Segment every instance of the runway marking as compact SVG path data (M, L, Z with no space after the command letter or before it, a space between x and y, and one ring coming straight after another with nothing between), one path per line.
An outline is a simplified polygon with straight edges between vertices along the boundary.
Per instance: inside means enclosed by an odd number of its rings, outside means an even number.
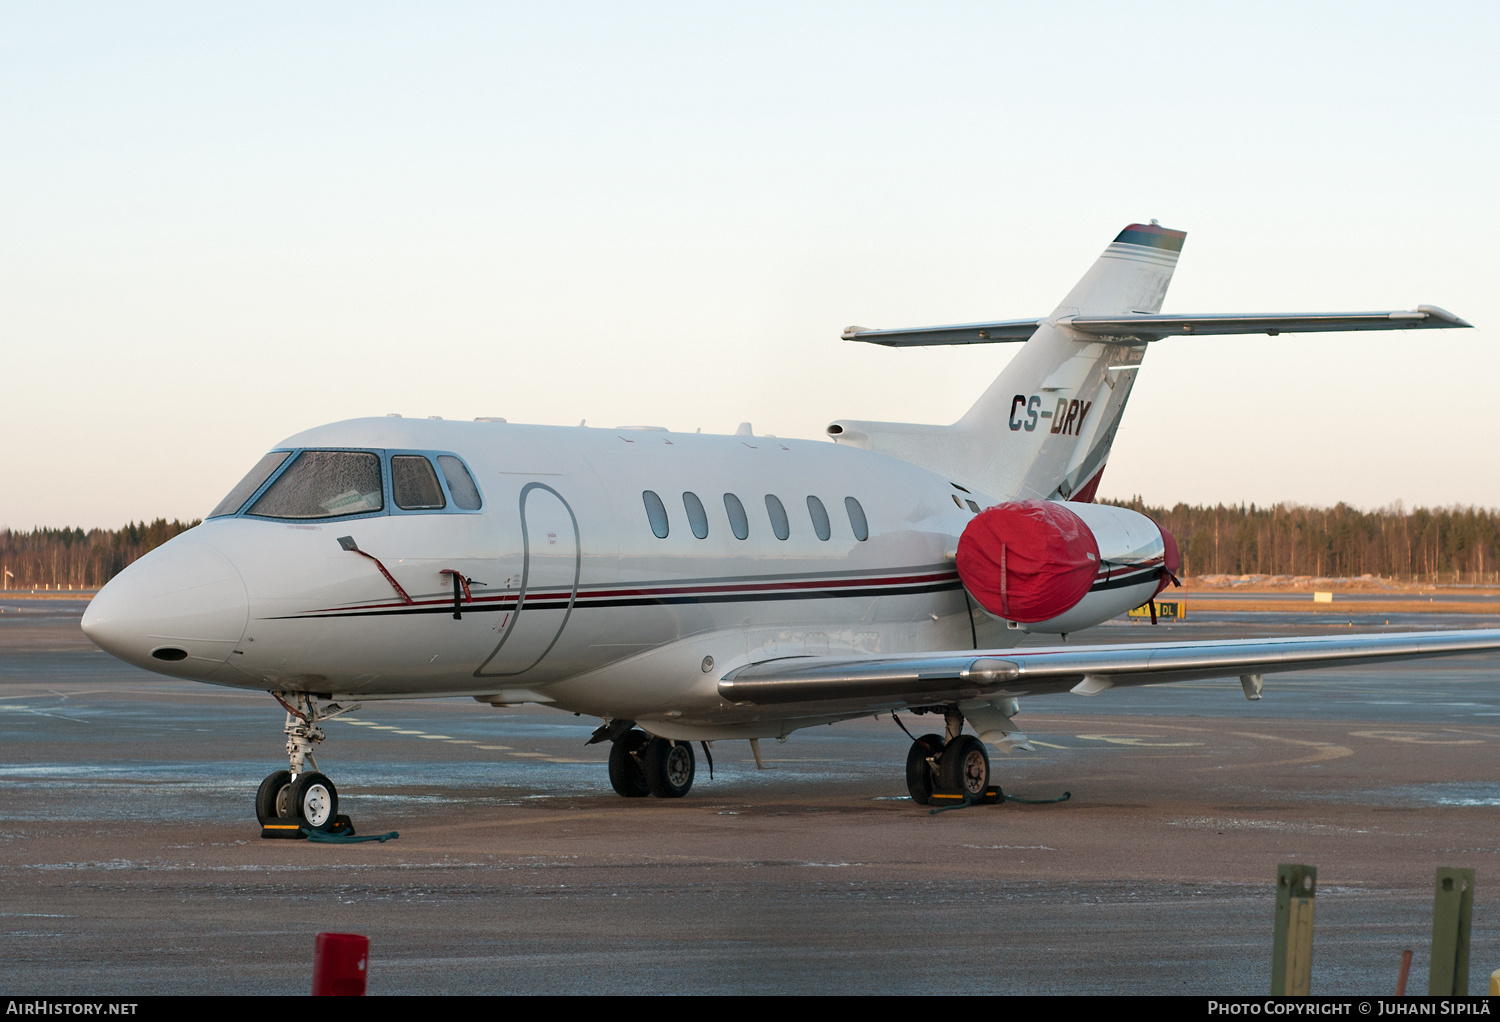
M1074 748L1046 742L1035 739L1031 739L1032 744L1054 749L1065 750L1069 750Z
M512 747L501 745L477 745L478 749L493 751L510 751Z
M1440 732L1422 731L1385 731L1374 730L1350 732L1350 736L1384 740L1392 742L1425 745L1464 745L1485 744L1482 739L1452 739L1438 740L1436 737Z
M1141 747L1187 747L1202 746L1203 742L1151 742L1137 737L1102 734L1081 734L1074 736L1082 740L1099 741L1128 746Z
M395 733L405 735L421 735L425 733L418 730L397 730Z
M831 758L779 758L763 757L763 762L768 763L810 763L841 762L843 761ZM756 761L753 758L749 759L744 759L739 762L752 763Z
M1201 770L1215 770L1245 768L1259 768L1325 761L1354 755L1354 750L1347 747L1323 742L1306 741L1259 733L1243 732L1228 732L1239 736L1312 748L1318 751L1308 756L1275 762L1219 765L1197 768Z
M548 754L532 752L512 752L512 756L528 758L547 758Z
M451 740L451 736L447 736L435 734L421 734L421 737L427 740Z

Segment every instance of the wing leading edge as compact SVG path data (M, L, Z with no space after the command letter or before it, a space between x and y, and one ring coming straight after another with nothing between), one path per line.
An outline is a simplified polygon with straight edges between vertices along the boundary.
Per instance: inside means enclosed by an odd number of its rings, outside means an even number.
M1221 678L1500 650L1500 629L1157 643L942 652L906 657L798 657L759 662L730 671L717 686L722 697L736 704L811 709L881 710L954 701L1047 694L1070 690L1093 695L1109 687Z
M1419 305L1416 310L1355 313L1245 314L1137 314L1107 317L1081 316L1060 320L1059 324L1094 338L1129 343L1156 340L1173 335L1223 335L1264 333L1273 336L1281 333L1467 328L1473 325L1437 306ZM1045 320L1032 319L888 330L848 327L841 338L897 347L1015 342L1026 341Z

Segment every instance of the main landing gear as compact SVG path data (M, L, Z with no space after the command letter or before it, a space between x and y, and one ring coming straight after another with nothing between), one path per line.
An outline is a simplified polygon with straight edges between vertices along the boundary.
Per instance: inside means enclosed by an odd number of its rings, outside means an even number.
M918 804L928 804L936 791L960 795L976 800L983 797L990 782L990 763L984 744L975 736L962 734L963 716L956 707L948 706L943 709L946 724L945 735L927 734L916 738L909 751L906 766L906 780L911 797Z
M319 771L312 750L314 745L327 737L317 723L359 708L357 704L347 707L336 703L319 704L316 697L309 694L271 693L287 710L285 730L290 769L275 771L264 779L257 792L255 803L258 821L265 830L299 830L303 827L331 832L338 823L338 792L331 779ZM310 772L305 769L308 762L314 767Z
M609 758L609 776L612 787L619 795L630 798L652 795L662 798L681 798L691 789L695 774L695 758L690 742L653 737L639 729L614 727L614 723L601 728L594 741L612 737L613 743Z

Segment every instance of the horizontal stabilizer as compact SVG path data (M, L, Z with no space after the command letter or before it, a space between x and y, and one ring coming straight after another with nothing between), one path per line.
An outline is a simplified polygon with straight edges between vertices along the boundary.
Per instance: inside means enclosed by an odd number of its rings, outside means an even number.
M1436 306L1422 305L1415 310L1356 313L1245 314L1134 314L1123 316L1077 316L1060 320L1059 324L1094 338L1133 343L1177 335L1224 335L1265 333L1273 336L1281 333L1450 328L1467 328L1473 325ZM842 338L897 347L1012 342L1026 341L1042 320L1014 320L906 329L879 330L850 327L842 333Z
M912 346L1015 342L1023 342L1029 339L1043 321L1042 319L1017 320L905 329L881 330L852 326L845 329L841 338L899 347Z
M872 710L1000 695L1032 695L1074 690L1089 694L1109 687L1223 678L1500 650L1500 629L1443 631L1189 642L1122 644L929 653L912 657L795 657L750 664L729 673L718 685L719 694L731 702L764 706L803 706L814 703Z

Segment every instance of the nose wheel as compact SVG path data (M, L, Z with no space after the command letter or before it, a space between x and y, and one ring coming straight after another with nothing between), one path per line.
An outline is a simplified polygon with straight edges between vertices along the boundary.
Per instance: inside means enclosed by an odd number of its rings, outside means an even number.
M292 776L289 770L279 770L267 776L258 789L255 802L257 819L262 827L291 819L289 795L292 785Z
M347 818L338 816L338 789L329 777L319 771L311 749L327 737L318 722L358 709L358 705L342 706L336 703L319 704L317 698L308 694L271 693L288 712L284 729L287 736L286 748L290 769L274 771L262 781L255 798L256 816L265 836L301 837L303 828L331 832L353 832Z

